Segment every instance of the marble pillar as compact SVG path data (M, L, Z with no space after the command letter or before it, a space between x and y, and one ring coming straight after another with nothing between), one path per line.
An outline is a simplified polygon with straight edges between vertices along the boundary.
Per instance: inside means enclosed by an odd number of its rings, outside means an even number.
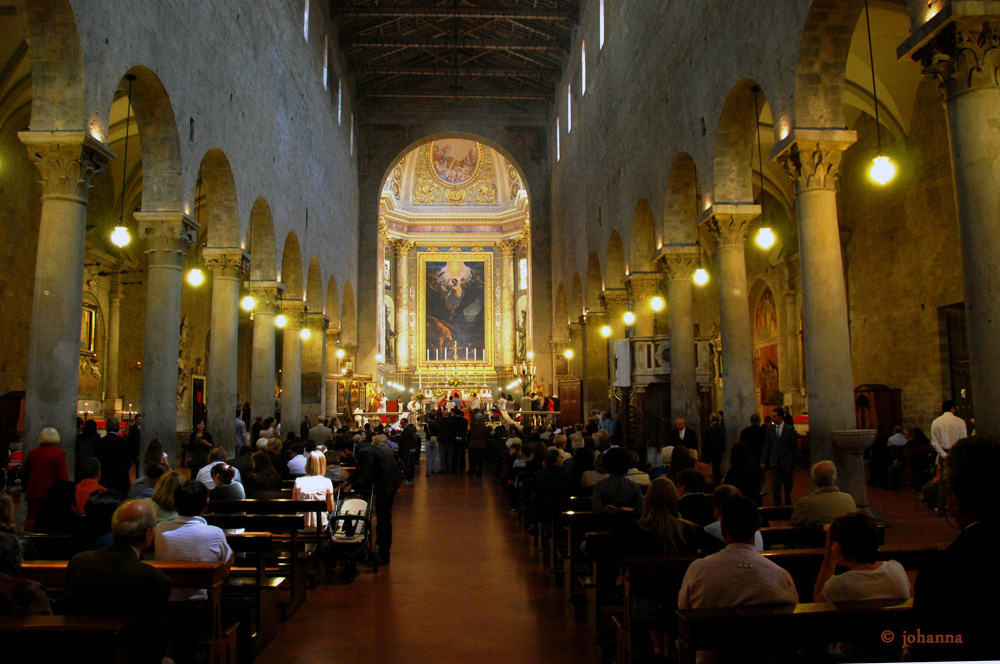
M42 200L33 290L32 316L30 330L24 429L24 453L35 447L39 432L47 426L58 430L71 474L75 464L76 412L80 358L79 333L81 322L87 203L94 176L104 171L115 155L108 147L81 131L23 131L17 134L26 147L30 158L41 174Z
M409 273L410 263L409 254L415 243L405 239L396 239L391 243L396 253L396 286L395 290L396 340L396 360L397 370L402 371L409 370L411 362L410 353L411 337L410 322Z
M696 245L674 247L660 253L666 270L666 290L670 335L670 355L671 371L670 378L671 422L680 417L692 422L698 421L699 412L694 333L693 273L699 265L699 252Z
M516 345L515 336L515 313L514 309L515 267L514 257L520 243L518 239L508 239L495 243L499 250L501 263L501 296L500 300L501 314L501 348L502 352L499 364L508 367L513 365L515 361L514 353Z
M249 255L239 247L206 247L202 253L204 263L212 275L212 303L209 356L210 360L206 384L207 427L216 446L221 448L234 459L238 451L235 445L236 427L235 423L237 403L237 371L240 285L242 277L249 267Z
M142 398L142 449L154 438L159 438L173 468L177 468L176 444L178 395L179 351L181 315L182 262L187 250L194 244L199 224L189 216L180 212L138 212L134 214L148 263L146 273L146 312L143 355Z
M658 285L659 275L654 272L646 272L642 273L633 273L626 278L626 285L634 306L633 312L635 316L635 337L652 337L656 333L654 321L654 316L664 315L654 311L651 306L651 301L658 293Z
M113 279L112 289L109 295L107 335L107 352L104 362L105 372L104 401L103 405L105 416L114 415L117 402L120 396L119 387L120 342L121 302L123 295L120 277L116 275Z
M583 351L581 359L584 398L585 414L593 409L607 410L609 394L608 351L609 339L602 335L601 330L606 324L606 316L604 310L589 310L586 315L583 339Z
M275 411L276 364L275 359L275 322L280 292L284 290L284 285L275 281L253 281L246 283L256 301L253 313L252 351L251 368L251 409L252 417L262 416L266 418L273 415Z
M756 410L752 340L749 309L745 257L745 244L750 220L760 215L760 206L753 204L722 204L712 206L701 215L700 223L706 224L715 241L720 303L722 352L723 409L726 423L726 458L745 424Z
M993 3L951 2L951 18L929 43L913 55L924 65L924 74L938 77L944 94L961 243L965 296L965 311L977 434L1000 437L1000 355L995 351L1000 344L1000 299L996 296L1000 281L1000 224L997 219L1000 208L1000 137L996 128L1000 125L1000 82L995 74L1000 64L1000 16L964 15L988 9Z
M283 303L282 313L286 316L287 321L283 331L281 379L281 417L283 438L290 431L298 432L302 419L302 380L302 347L301 330L304 325L305 304L300 302Z
M307 312L304 317L304 328L310 331L309 338L301 341L301 349L302 385L301 392L302 414L309 415L314 423L317 416L324 413L325 405L327 350L327 337L326 332L330 319L322 312Z
M849 324L837 210L836 189L842 152L856 140L856 132L845 130L795 130L784 142L776 146L774 155L782 161L786 171L795 181L801 273L806 381L809 397L810 453L812 463L830 458L844 472L845 460L834 443L833 430L855 429L855 419Z

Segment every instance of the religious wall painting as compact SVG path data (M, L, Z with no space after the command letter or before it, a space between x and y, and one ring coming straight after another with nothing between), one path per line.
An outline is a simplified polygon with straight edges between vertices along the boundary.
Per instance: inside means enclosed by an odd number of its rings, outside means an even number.
M80 335L80 353L94 354L96 351L96 343L98 311L97 306L89 303L85 303L82 308L81 326Z
M448 186L460 187L469 183L476 177L482 164L483 148L481 144L475 141L457 138L442 139L429 143L428 152L433 174L438 181Z
M766 286L759 299L755 316L755 340L776 339L778 335L777 316L775 303L773 295L769 287Z
M466 361L488 364L492 354L493 306L491 254L483 253L473 256L469 253L457 253L419 254L419 292L418 297L419 317L423 317L423 324L418 326L420 334L418 353L419 360L423 363Z
M433 141L418 154L412 191L413 203L419 205L495 205L498 199L497 177L495 167L489 151L476 141L452 138Z
M755 381L761 408L765 411L773 407L782 405L783 399L779 388L778 373L777 344L778 334L777 313L773 294L770 288L765 286L759 297L754 312L754 363Z
M518 297L515 307L515 316L514 323L516 340L515 351L515 362L526 360L528 331L528 298L526 294Z
M385 291L392 291L392 278L391 261L388 259L383 259L383 272L382 279Z
M385 296L383 299L383 323L382 327L384 337L382 343L382 351L385 362L390 363L395 362L396 331L395 330L395 303L391 297Z

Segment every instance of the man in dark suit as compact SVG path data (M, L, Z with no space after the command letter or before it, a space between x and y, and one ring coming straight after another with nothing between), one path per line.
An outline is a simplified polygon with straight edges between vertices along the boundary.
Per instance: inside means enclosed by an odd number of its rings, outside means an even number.
M107 434L95 444L95 457L100 461L102 476L102 484L110 490L118 491L122 498L126 497L130 486L129 469L132 464L133 458L126 441L119 434L120 424L117 418L112 417L107 419L106 426Z
M782 408L774 408L773 413L774 424L767 430L761 457L761 469L766 471L770 468L772 475L772 496L774 506L781 505L782 488L784 488L785 505L792 505L793 472L795 455L797 451L797 435L790 419L786 422L783 418L784 414Z
M466 470L466 462L467 434L469 426L469 422L465 418L463 413L457 409L452 411L453 419L453 432L455 440L454 444L453 469L456 473L463 474Z
M675 420L675 429L671 431L670 444L675 447L681 446L691 449L698 449L698 440L695 431L686 427L686 420L680 417Z
M693 468L682 470L678 475L676 481L679 498L678 509L682 518L703 527L713 522L715 518L713 510L713 497L704 493L706 487L705 476Z
M113 545L105 549L77 554L68 562L65 588L68 613L75 615L100 616L115 616L128 615L138 617L129 626L124 639L128 648L128 662L159 663L164 656L168 599L171 591L171 581L163 572L140 561L139 554L153 543L157 516L151 504L143 499L123 503L114 513L112 520Z
M393 454L384 446L375 446L363 440L354 445L343 441L337 444L342 460L354 461L357 469L352 474L344 491L353 490L366 498L374 486L375 514L377 522L376 531L376 543L381 564L389 564L392 540L392 509L396 493L403 479L399 466Z
M134 465L136 471L135 475L137 479L140 474L140 456L141 424L142 416L137 414L128 429L127 439L128 452L131 457L130 466Z
M713 472L713 476L717 481L722 479L721 467L725 452L725 433L722 422L722 418L716 413L710 414L710 424L706 433L702 455L702 461L711 465Z
M763 449L766 432L765 427L761 426L761 419L759 415L755 413L750 416L750 425L741 431L739 441L747 444L752 452L755 462L762 463L761 457Z

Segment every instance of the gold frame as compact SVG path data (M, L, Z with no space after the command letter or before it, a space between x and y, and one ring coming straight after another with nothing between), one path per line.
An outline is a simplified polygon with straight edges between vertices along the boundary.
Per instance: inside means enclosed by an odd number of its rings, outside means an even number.
M463 367L486 367L491 369L494 365L493 317L489 312L494 311L493 296L493 251L471 252L425 252L417 252L417 363L418 367L439 369L449 365L459 365ZM426 341L426 298L427 294L426 275L426 262L455 261L484 263L484 328L485 358L474 360L427 361Z
M440 141L449 140L447 137L441 139L433 140L428 143L426 152L428 163L428 169L432 178L439 184L449 189L456 190L471 187L482 171L485 154L484 146L479 142L472 139L460 139L470 141L476 145L477 153L477 163L475 172L469 180L462 184L456 184L445 182L438 174L433 162L433 149L435 144Z
M81 318L81 346L79 351L81 355L94 356L97 354L97 340L99 309L98 306L89 302L82 303ZM89 319L86 323L88 329L84 332L84 322L83 317L89 314ZM88 336L85 340L83 337L84 333Z

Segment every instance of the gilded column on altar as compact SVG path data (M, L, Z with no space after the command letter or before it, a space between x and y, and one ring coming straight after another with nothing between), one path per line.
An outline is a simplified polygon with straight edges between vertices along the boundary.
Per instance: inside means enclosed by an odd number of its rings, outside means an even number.
M409 294L409 253L415 243L405 239L396 239L391 243L396 253L396 284L395 295L396 335L396 362L399 370L406 370L410 368L410 347L411 343L410 316L411 308Z
M514 256L519 244L518 240L509 239L498 242L496 246L500 250L501 260L501 345L502 352L501 361L503 366L513 366L515 346L514 337L514 280L515 276L514 265Z

